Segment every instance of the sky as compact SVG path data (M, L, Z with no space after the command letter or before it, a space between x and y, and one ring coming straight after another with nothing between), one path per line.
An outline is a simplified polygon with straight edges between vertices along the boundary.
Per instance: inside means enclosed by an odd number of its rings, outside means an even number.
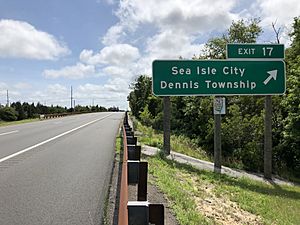
M209 39L220 36L225 33L234 20L260 18L263 31L257 42L262 43L275 43L276 37L272 28L272 23L276 22L276 27L280 29L280 40L287 48L291 42L288 34L291 30L293 18L300 15L300 5L299 0L199 0L62 0L43 1L39 0L0 0L0 104L6 104L8 91L10 102L39 102L46 105L57 105L70 107L70 90L72 85L75 104L86 105L99 105L107 107L115 106L124 109L128 109L127 95L130 91L129 86L139 75L144 74L151 76L151 64L154 59L177 59L181 56L188 59L200 54L205 44Z

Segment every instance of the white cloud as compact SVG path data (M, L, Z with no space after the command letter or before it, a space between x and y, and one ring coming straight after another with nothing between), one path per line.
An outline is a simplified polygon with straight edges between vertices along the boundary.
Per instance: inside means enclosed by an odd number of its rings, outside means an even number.
M20 92L15 90L10 86L7 84L3 82L0 82L0 106L2 103L2 105L6 104L7 98L7 91L8 89L9 100L10 102L15 101L19 101L20 99L21 94Z
M293 18L300 15L300 5L298 0L288 0L284 1L280 0L257 0L257 3L260 8L261 12L262 20L263 25L267 25L271 27L272 22L273 22L277 21L277 25L280 26L284 26L292 23L293 22Z
M37 90L27 96L27 100L24 99L24 101L33 102L37 103L38 101L42 104L48 105L48 106L53 104L54 105L69 106L70 104L70 94L69 89L65 86L57 83L55 84L48 85L42 90Z
M5 58L23 58L43 60L53 60L70 53L70 51L65 45L61 43L52 35L42 31L37 30L35 27L26 22L22 21L12 20L8 20L2 19L0 22L0 57Z
M106 34L102 39L102 43L106 45L110 45L117 44L119 39L126 34L125 33L123 30L124 29L122 25L121 24L117 24L111 27L110 27Z
M288 0L284 1L276 0L258 0L252 4L252 8L250 11L254 13L254 14L262 19L261 24L260 24L263 28L266 34L268 33L266 40L262 41L271 42L276 42L276 37L272 27L272 23L275 23L276 30L280 28L280 32L279 37L281 43L285 44L286 48L291 44L289 34L292 29L293 18L300 15L300 5L298 0Z
M28 83L24 82L20 82L16 84L13 86L17 89L23 89L21 90L30 89L32 86Z
M81 97L88 97L88 96L96 98L111 98L119 96L119 94L127 94L128 88L128 83L126 80L119 78L113 78L115 79L110 79L106 84L100 85L99 85L88 83L84 85L81 85L77 88L76 97L80 98Z
M103 61L100 54L93 54L95 53L91 50L88 50L84 49L80 54L79 59L80 57L80 61L87 64L94 65L102 63Z
M82 63L77 63L76 65L72 66L67 66L59 70L45 70L43 73L43 75L47 78L59 78L61 77L71 79L81 79L87 77L89 77L95 74L95 66L91 65L86 65Z
M103 70L104 73L115 77L124 77L124 78L132 76L132 72L128 69L123 67L113 66L107 66L109 67L105 67Z
M110 81L106 84L104 86L105 89L110 92L121 93L125 93L125 95L128 91L128 80L127 80L120 78L116 78L109 80Z
M141 56L140 55L138 48L128 44L114 44L116 45L107 46L103 48L100 52L100 53L95 54L94 55L92 50L86 50L86 49L81 52L80 57L81 62L82 62L93 65L98 64L107 64L118 65L122 64L123 65L128 64L134 61Z
M6 83L2 82L0 82L0 90L6 89L5 90L5 92L8 87L8 85Z
M110 43L110 39L114 43L122 37L129 34L134 31L140 26L147 24L151 24L161 31L170 30L174 33L177 32L184 32L190 34L198 34L202 32L210 32L214 30L221 30L229 26L232 20L239 17L231 12L237 0L227 0L226 2L222 0L208 1L210 0L188 0L184 1L178 0L151 0L153 1L145 0L121 0L116 15L119 17L120 21L109 29L106 35L102 39L104 44Z
M181 56L185 58L191 58L194 54L199 55L205 44L197 42L197 37L205 32L206 35L215 30L221 31L226 29L230 25L232 20L238 18L238 15L231 12L235 6L236 0L228 0L225 4L223 0L212 1L204 0L189 0L185 1L175 0L167 0L163 1L157 0L150 1L146 0L121 0L116 14L120 20L108 30L102 41L103 44L109 44L114 43L114 46L119 46L115 43L121 43L125 40L130 40L134 39L145 40L142 44L145 48L140 51L142 56L136 57L125 57L120 54L120 49L127 53L130 51L122 46L111 49L111 46L103 48L100 53L91 56L89 61L95 61L96 57L100 61L106 61L110 66L103 69L103 72L115 76L124 74L124 64L124 60L128 59L128 65L125 69L129 70L132 77L141 74L151 74L151 62L157 58L173 58L177 59ZM139 39L139 32L145 33L145 28L150 26L152 29L152 36Z
M52 84L54 85L49 85L48 84L47 89L46 91L48 95L53 96L60 97L58 98L64 97L64 98L69 95L68 90L66 87L60 84Z
M201 44L193 44L195 37L186 34L181 32L177 32L175 33L169 30L160 33L151 38L148 39L147 43L147 47L146 51L154 58L178 59L180 56L186 58L191 58L195 54L199 54L205 45Z
M126 102L127 92L128 91L124 82L124 80L120 79L111 79L107 84L103 85L99 85L88 83L79 86L76 90L75 95L75 99L79 102L87 101L91 103L94 102L97 104L107 107L114 106L118 106L122 108L122 109L126 109L128 107Z

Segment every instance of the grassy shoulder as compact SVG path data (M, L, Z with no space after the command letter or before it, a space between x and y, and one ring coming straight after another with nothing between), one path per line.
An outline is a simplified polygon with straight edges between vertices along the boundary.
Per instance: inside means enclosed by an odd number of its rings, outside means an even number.
M39 121L41 120L38 118L34 118L36 119L28 119L16 121L7 122L5 121L1 121L0 119L0 127L3 126L17 125L20 124L29 123Z
M281 186L263 183L243 178L239 179L213 173L196 169L191 166L177 163L171 160L164 159L157 156L155 157L147 158L149 165L149 173L154 177L152 181L164 192L167 198L171 202L171 207L179 222L184 225L215 224L295 224L300 224L300 187L294 186Z
M121 131L118 136L116 138L116 148L115 146L116 150L116 153L119 154L121 153L122 147L122 143L123 139L121 133Z
M158 186L165 194L178 221L183 225L216 224L280 224L284 225L288 224L292 225L300 224L300 186L284 186L254 181L244 178L234 178L196 169L188 165L182 164L156 156L147 158L149 165L149 172L152 176L151 182ZM200 159L209 160L204 151L196 147L188 138L182 137L172 136L171 144L172 150ZM152 146L162 148L162 133L157 132L151 128L142 125L138 121L134 121L135 128L139 133L139 142Z
M200 148L188 138L183 136L179 136L173 135L171 137L171 150L180 153L199 159L209 161L211 161L210 157ZM144 144L147 145L155 147L162 148L163 144L163 134L162 132L158 132L152 128L142 125L138 120L134 119L133 119L135 131L136 129L140 134L138 137L139 142Z

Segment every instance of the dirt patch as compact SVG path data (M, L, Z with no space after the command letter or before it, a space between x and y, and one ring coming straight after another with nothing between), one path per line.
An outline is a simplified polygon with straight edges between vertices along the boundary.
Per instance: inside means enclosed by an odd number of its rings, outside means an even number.
M207 195L204 199L196 197L195 199L199 212L218 223L225 225L243 225L247 224L252 225L259 225L264 224L261 222L261 218L242 209L237 205L237 203L223 197L222 198L218 197L214 194L213 195L212 191L208 188L204 190Z
M215 185L208 182L203 181L193 176L181 173L183 174L178 174L181 180L185 180L193 185L195 193L193 197L197 206L197 210L206 217L219 224L226 225L262 225L263 223L260 217L242 209L236 202L231 201L228 197L224 196L217 196L214 191Z

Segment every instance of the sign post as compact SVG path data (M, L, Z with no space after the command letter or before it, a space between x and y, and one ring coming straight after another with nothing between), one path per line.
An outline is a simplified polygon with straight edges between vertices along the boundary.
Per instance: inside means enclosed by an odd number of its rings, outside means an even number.
M221 114L225 114L225 98L219 97L215 97L214 100L214 145L214 172L219 173L221 173L222 158L221 155Z
M166 156L170 155L170 126L171 108L170 97L168 96L164 96L163 99L163 128L164 132L163 147L164 153Z

